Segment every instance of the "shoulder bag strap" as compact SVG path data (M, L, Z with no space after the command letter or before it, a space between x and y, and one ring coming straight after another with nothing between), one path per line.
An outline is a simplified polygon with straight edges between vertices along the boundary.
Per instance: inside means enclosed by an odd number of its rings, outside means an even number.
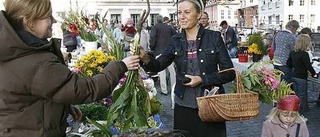
M296 137L300 136L299 135L300 127L300 123L298 123L296 131Z

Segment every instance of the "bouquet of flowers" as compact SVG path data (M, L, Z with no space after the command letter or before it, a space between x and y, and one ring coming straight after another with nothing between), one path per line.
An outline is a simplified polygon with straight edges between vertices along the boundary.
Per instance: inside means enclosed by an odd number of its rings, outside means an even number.
M89 53L82 57L75 63L75 68L73 71L84 76L88 76L90 77L95 75L101 72L106 65L111 61L116 60L116 59L114 56L105 54L101 51L97 50L93 50L89 52Z
M253 92L259 94L259 99L261 102L270 104L274 102L277 102L278 100L286 95L295 93L291 89L289 84L284 81L280 80L281 75L284 73L280 71L269 67L267 66L270 65L271 61L263 61L265 62L260 62L254 63L247 69L249 70L244 71L241 73L241 77L243 82L245 91L248 92Z
M248 48L248 53L251 54L262 54L262 52L259 48L259 47L256 43L252 43Z
M261 34L257 33L250 35L247 43L249 44L248 51L249 54L257 54L266 55L267 53L267 48L263 42L263 36L262 38Z
M70 30L73 34L80 35L81 38L85 41L97 41L97 37L94 31L97 26L97 24L95 20L94 19L90 20L86 17L75 11L71 10L64 16L63 15L64 22L66 29Z

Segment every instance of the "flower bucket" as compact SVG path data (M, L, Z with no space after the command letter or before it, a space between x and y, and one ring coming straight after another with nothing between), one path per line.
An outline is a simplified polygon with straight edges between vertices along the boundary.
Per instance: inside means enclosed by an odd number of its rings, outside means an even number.
M248 54L238 54L238 61L241 62L248 62Z
M92 50L97 50L97 45L99 44L95 41L91 42L92 41L85 41L84 44L85 52L88 53Z
M252 59L253 62L257 62L261 60L263 57L263 55L261 54L253 54Z

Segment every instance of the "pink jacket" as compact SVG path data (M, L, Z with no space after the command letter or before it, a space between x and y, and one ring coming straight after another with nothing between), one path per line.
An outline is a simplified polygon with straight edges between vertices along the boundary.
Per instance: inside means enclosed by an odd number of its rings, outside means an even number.
M261 137L295 137L296 135L296 131L298 123L299 122L296 122L292 124L291 123L287 129L280 121L278 117L274 117L271 121L268 120L263 123L262 132ZM309 137L309 132L305 122L300 122L300 128L299 137ZM289 135L289 136L287 135L288 133Z

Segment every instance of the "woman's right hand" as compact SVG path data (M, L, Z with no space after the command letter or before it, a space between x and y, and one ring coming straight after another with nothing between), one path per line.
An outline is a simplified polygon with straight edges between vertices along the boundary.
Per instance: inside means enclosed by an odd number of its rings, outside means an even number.
M144 49L140 46L139 47L139 57L141 61L147 64L148 62L149 64L150 59L148 55ZM133 44L131 42L130 44L130 52L133 56L135 52L135 48Z

